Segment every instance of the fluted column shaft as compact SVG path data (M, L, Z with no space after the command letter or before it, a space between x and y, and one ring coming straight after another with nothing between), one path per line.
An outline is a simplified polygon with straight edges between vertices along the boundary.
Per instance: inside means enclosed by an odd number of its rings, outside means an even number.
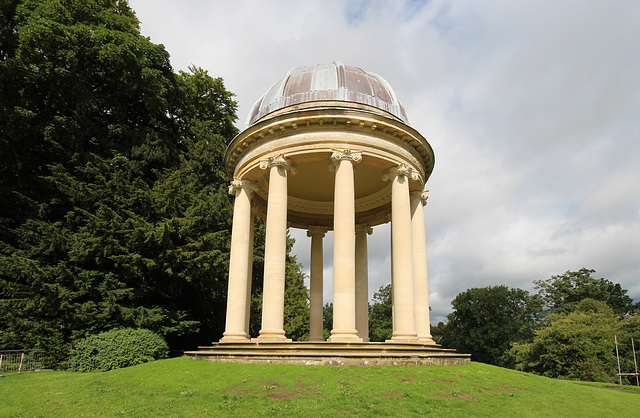
M261 163L260 167L270 169L265 236L264 277L263 292L262 325L257 341L287 341L283 328L284 316L285 269L286 255L287 211L287 173L290 168L290 161L279 155Z
M313 226L308 229L307 235L312 238L311 247L310 274L310 326L309 341L324 341L323 330L323 238L328 228Z
M234 179L229 188L229 192L235 195L230 254L226 317L225 324L225 331L220 342L249 342L248 328L244 325L248 324L249 295L251 291L251 271L249 267L251 258L253 233L252 229L251 198L253 191L257 187L257 183L245 180Z
M392 255L393 259L392 264L393 273L392 294L393 311L395 315L391 341L418 340L415 323L415 312L413 266L412 239L411 210L409 191L409 181L411 174L411 169L401 165L388 171L385 177L392 182Z
M356 228L356 240L355 244L356 260L355 272L356 288L355 292L356 302L356 329L359 335L365 343L369 341L368 310L368 258L367 235L373 232L372 228L366 225L358 225Z
M415 316L417 336L420 341L434 343L430 333L430 319L429 310L428 287L427 261L424 216L423 205L425 205L428 197L428 191L416 191L411 193L412 229L413 265L413 270L415 293Z
M355 289L355 201L354 170L353 163L361 160L361 154L347 150L335 150L331 157L335 164L334 220L334 244L333 313L333 327L329 341L336 342L362 341L356 330Z

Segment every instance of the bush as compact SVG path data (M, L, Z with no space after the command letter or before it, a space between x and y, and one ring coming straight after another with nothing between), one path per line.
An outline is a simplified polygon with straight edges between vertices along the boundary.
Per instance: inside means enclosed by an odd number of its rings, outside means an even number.
M164 339L160 336L147 329L139 329L126 328L122 329L115 329L88 337L78 343L72 351L69 365L72 370L85 372L92 371L104 371L136 365L163 358L168 357L168 347Z

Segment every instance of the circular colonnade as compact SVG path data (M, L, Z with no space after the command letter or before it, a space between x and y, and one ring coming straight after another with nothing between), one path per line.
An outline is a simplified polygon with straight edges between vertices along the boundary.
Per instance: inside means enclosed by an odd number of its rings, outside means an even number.
M323 268L322 239L327 231L333 231L333 326L329 342L368 342L368 272L367 237L376 225L391 222L393 333L390 342L413 342L431 345L423 206L428 196L424 186L434 167L434 152L424 137L409 125L404 111L388 83L379 76L338 62L332 64L293 68L256 103L247 120L247 128L231 141L225 157L225 168L232 180L229 192L235 194L225 331L220 343L250 343L249 320L253 250L253 220L255 215L265 220L265 239L262 323L256 342L288 342L283 329L286 246L287 227L306 229L311 239L310 296L310 341L323 341Z

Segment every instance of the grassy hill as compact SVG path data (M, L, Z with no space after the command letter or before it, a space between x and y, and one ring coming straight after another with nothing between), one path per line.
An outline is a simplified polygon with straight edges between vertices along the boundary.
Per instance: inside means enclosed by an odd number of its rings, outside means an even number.
M433 366L391 367L342 367L324 366L219 364L185 358L176 358L103 373L81 373L44 371L6 374L0 381L0 416L194 416L275 416L361 415L366 416L506 416L638 416L640 412L640 388L635 387L557 380L476 363L455 367Z

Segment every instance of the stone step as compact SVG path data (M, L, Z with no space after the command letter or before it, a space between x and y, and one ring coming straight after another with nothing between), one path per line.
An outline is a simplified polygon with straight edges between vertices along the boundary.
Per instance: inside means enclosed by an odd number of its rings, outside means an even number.
M198 358L220 362L271 363L320 364L394 365L421 365L436 364L455 365L469 363L470 355L457 353L452 349L444 349L437 345L409 343L339 343L321 342L255 343L218 343L211 346L203 346L196 350L184 353L193 358Z

